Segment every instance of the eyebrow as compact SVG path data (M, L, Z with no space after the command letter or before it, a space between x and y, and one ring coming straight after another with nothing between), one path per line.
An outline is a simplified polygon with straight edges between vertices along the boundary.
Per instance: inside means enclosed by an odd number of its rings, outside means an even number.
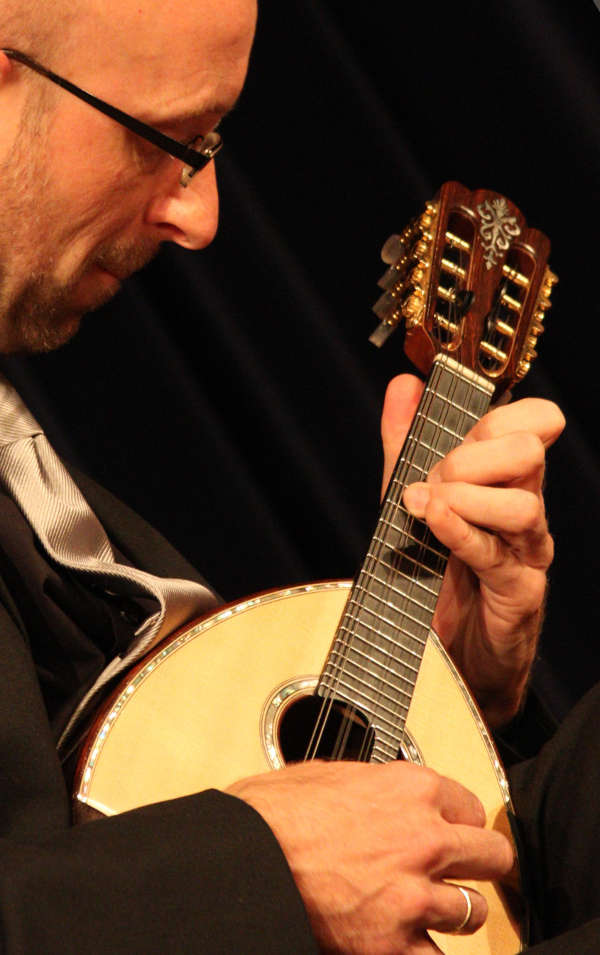
M181 126L200 122L206 115L218 115L218 123L230 115L238 106L240 97L238 96L233 104L215 102L196 110L190 111L173 116L165 115L159 118L149 110L136 112L136 117L156 128Z

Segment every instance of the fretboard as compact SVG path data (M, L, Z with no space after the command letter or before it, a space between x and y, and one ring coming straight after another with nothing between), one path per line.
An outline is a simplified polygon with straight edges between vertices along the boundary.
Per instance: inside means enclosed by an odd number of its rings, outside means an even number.
M350 594L337 634L317 689L318 695L350 703L367 717L375 735L370 761L384 762L397 758L403 739L405 723L448 559L448 552L429 531L426 524L410 515L402 504L403 490L409 483L425 480L431 468L459 443L489 407L494 386L444 354L435 360L424 392L384 498L378 522L365 560Z

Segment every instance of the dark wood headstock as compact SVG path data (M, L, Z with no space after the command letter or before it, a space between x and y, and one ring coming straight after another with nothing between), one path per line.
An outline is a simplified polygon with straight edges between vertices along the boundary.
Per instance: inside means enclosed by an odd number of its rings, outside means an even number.
M551 289L558 280L547 265L551 245L546 235L528 226L520 210L503 196L488 190L470 191L457 182L448 182L401 234L390 237L383 247L382 258L389 267L378 283L385 290L373 308L381 323L369 340L380 347L403 318L406 324L405 352L420 371L427 374L437 354L445 353L495 384L495 399L527 373L536 354L537 337L542 333L544 314L550 306Z

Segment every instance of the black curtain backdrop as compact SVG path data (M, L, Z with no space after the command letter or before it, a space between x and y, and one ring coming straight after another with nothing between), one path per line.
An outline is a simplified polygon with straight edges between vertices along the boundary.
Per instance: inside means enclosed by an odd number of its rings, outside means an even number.
M86 320L78 338L56 354L6 364L61 453L113 490L164 532L229 599L298 582L352 575L365 549L377 513L380 473L379 412L387 379L408 367L398 332L380 352L366 341L376 322L369 310L378 295L379 249L389 233L399 231L446 179L503 191L553 240L552 266L560 277L536 365L517 393L552 397L569 418L567 432L550 456L547 497L557 548L538 675L559 713L600 675L597 536L600 525L600 473L597 267L600 149L600 14L591 0L497 0L407 5L379 0L357 5L337 0L263 0L250 76L242 101L225 125L226 146L218 160L222 205L220 234L211 249L196 254L169 247L106 308Z

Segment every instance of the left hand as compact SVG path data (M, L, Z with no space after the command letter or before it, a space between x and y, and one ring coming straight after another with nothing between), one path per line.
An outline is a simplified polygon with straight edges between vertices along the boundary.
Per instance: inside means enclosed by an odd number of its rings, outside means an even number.
M492 727L508 721L517 713L535 654L543 610L547 569L553 557L553 542L547 527L542 493L545 451L559 436L566 422L556 404L539 399L525 399L490 410L470 431L463 442L432 469L425 483L412 484L405 490L403 503L413 515L424 520L438 539L452 552L432 624L458 665ZM394 379L388 387L382 420L384 452L384 485L385 489L423 390L421 381L405 374Z

